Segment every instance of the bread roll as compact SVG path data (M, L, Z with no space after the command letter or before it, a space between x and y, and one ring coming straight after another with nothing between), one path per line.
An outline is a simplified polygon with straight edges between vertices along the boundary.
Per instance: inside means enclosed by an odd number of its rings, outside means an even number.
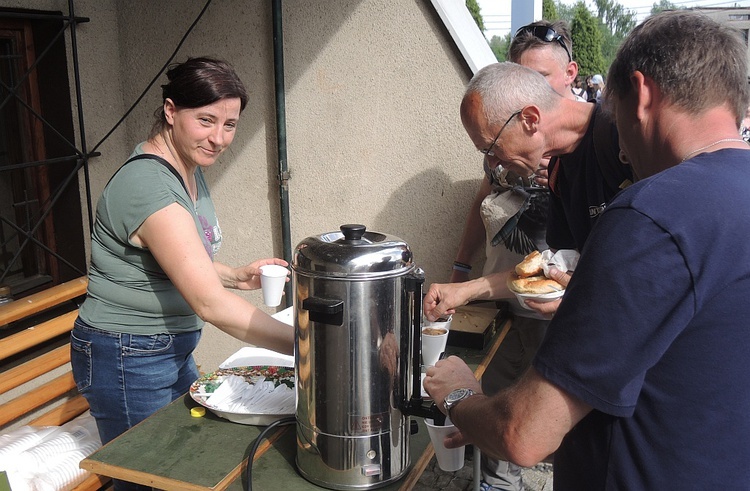
M510 278L509 285L509 289L518 293L537 294L551 293L564 290L565 289L561 284L554 280L541 275L523 278Z
M536 276L543 274L542 263L542 254L538 251L534 251L526 256L515 268L516 274L521 278Z

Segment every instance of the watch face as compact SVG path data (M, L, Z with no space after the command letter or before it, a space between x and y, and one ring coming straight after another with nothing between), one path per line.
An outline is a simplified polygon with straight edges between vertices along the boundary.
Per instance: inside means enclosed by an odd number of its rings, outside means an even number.
M470 395L471 391L465 388L461 388L453 391L449 394L447 398L446 397L447 402L454 402L462 399Z

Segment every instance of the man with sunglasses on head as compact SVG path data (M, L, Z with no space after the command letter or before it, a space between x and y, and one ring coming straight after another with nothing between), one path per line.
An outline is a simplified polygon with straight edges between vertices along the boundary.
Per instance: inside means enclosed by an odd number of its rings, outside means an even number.
M501 272L505 275L531 251L547 249L545 241L546 226L549 203L549 190L541 185L546 183L544 170L549 159L542 159L538 172L529 179L524 172L516 173L496 165L491 148L485 159L485 175L469 212L454 266L451 283L468 281L472 258L485 242L486 256L483 275ZM578 74L578 65L572 58L572 42L565 21L539 21L520 28L516 33L509 47L509 59L539 72L559 94L572 100L585 101L572 93L572 85ZM488 367L482 380L483 392L492 394L512 384L528 367L544 335L549 321L536 312L522 308L515 301L510 304L515 319L503 343ZM482 490L490 489L520 491L522 487L521 468L509 462L494 460L483 454L482 461ZM509 217L517 213L519 219ZM526 210L518 213L521 206Z

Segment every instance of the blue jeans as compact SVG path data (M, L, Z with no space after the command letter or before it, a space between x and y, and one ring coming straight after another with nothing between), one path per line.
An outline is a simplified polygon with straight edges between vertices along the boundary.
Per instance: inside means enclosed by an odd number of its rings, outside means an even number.
M191 383L200 376L192 354L201 336L200 330L177 334L135 335L100 330L90 326L78 318L71 333L71 362L74 378L79 391L87 400L97 424L99 434L103 443L108 442L168 404L188 392ZM151 489L115 480L116 491L126 490Z

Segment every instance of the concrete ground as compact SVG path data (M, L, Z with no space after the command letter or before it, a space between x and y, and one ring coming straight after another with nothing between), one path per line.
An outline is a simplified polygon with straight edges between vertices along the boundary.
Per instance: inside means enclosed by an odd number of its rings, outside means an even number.
M461 469L455 472L444 472L437 465L435 456L430 462L414 488L414 491L470 491L474 490L473 473L473 456L467 451L466 460L466 465ZM523 491L553 491L553 469L551 463L541 463L531 468L527 468L522 471L523 479Z

